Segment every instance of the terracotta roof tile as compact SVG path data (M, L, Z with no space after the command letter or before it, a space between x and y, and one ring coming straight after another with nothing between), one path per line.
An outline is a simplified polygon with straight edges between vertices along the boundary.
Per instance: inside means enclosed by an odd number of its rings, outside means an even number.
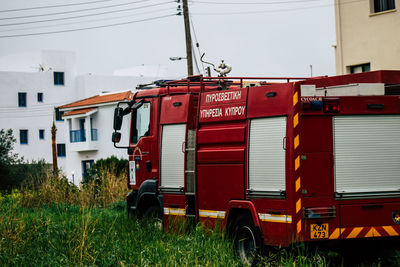
M80 109L74 110L67 112L62 115L63 117L66 116L70 116L75 115L84 114L96 109L97 108L89 108L85 109Z
M59 107L60 108L71 108L83 106L101 104L101 103L114 102L125 100L130 100L132 97L133 93L130 91L125 91L127 92L116 93L112 94L98 95L81 100L64 105Z

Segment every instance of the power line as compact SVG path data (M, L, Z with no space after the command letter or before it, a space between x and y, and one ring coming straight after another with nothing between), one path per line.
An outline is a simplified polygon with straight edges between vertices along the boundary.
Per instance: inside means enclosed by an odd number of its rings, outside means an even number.
M62 18L52 19L41 20L28 22L15 23L5 24L0 24L0 26L10 26L23 25L37 23L47 22L63 20L79 18L85 17L96 16L107 14L122 12L125 12L131 10L135 10L140 9L157 6L168 4L174 2L169 1L167 2L162 2L160 3L143 6L133 8L116 10L110 11L106 11L104 12L91 14L74 16Z
M77 22L63 23L34 27L29 27L18 29L0 30L0 32L8 32L12 31L12 32L16 31L31 30L39 29L56 27L63 26L79 24L83 23L98 22L110 20L120 19L130 17L131 19L132 15L141 15L166 11L171 11L176 9L174 8L166 8L162 9L159 9L146 12L136 13L128 15L115 17L110 18L98 19L86 20Z
M139 22L149 21L168 17L175 16L177 15L175 14L169 14L171 15L167 15L155 17L139 20L131 21L120 23L116 23L112 24L104 25L89 27L74 29L61 30L57 31L45 32L34 33L28 34L8 35L0 35L0 39L1 38L24 37L29 36L43 35L61 33L71 32L87 30L94 29L104 28L116 26L131 24Z
M191 16L190 18L190 22L194 35L196 43L196 46L198 51L199 57L201 57L201 53L200 51L199 44L195 30L193 22ZM195 61L197 69L199 72L200 73L197 60L195 54ZM203 72L204 70L204 65L202 61L201 62Z
M151 1L149 0L141 0L132 2L117 4L106 6L89 8L76 10L67 11L51 13L44 14L26 15L27 16L12 17L0 18L0 20L18 19L27 18L38 17L45 16L60 15L72 13L82 12L95 10L104 9L115 7L130 5L139 3Z
M337 4L324 4L326 5L321 5L305 7L292 8L288 9L281 9L267 10L247 11L230 12L200 13L192 13L192 15L239 15L252 14L273 13L279 13L284 12L301 10L312 9L328 7L333 7L331 6L339 5ZM349 2L338 4L340 5L341 5L365 1L363 0L356 0L354 1Z
M226 5L226 4L231 5L236 5L234 4L241 5L266 5L285 4L292 4L308 2L318 2L322 0L307 0L287 1L283 1L263 2L223 2L203 1L198 1L193 0L193 3L205 4L209 4Z
M70 6L85 5L97 3L104 2L108 2L113 0L100 0L98 1L86 2L78 3L64 4L60 5L44 6L35 7L25 8L14 9L4 10L0 10L0 13L9 12L23 11L30 10L42 9L49 8L54 8Z

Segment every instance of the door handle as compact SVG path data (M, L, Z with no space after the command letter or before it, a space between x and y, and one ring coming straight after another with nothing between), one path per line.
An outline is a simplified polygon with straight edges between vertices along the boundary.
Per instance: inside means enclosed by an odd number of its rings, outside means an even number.
M182 144L182 153L185 153L186 151L186 142L185 140Z
M370 205L362 205L362 208L365 209L379 209L384 207L384 205L378 204L374 204Z

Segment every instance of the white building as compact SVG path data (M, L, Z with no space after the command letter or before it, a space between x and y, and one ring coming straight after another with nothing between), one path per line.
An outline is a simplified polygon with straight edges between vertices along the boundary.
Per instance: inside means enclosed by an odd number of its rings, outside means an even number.
M64 112L63 117L66 125L63 137L67 140L66 145L65 174L76 184L80 183L87 170L91 168L93 162L100 158L105 158L114 155L120 158L127 157L127 149L118 149L114 147L112 142L113 122L114 109L119 101L130 100L133 94L130 90L125 92L100 94L95 96L67 104L59 107L60 111ZM121 131L125 133L129 133L129 116L126 116ZM128 144L128 134L124 134L120 144Z
M146 83L155 79L149 77L105 76L88 74L80 75L76 74L75 56L74 52L44 51L38 72L16 72L0 71L0 129L13 129L14 135L17 140L13 150L28 161L43 159L48 163L52 163L51 139L51 127L54 119L57 129L58 166L71 178L70 168L67 169L66 161L68 157L67 152L71 150L67 145L70 141L67 131L68 125L64 121L62 113L55 107L104 92L126 91L131 90L139 84ZM108 157L119 152L115 149ZM104 136L99 133L99 142ZM95 112L92 117L99 115ZM113 125L110 124L110 132ZM110 143L109 137L106 143ZM105 153L100 155L105 157Z

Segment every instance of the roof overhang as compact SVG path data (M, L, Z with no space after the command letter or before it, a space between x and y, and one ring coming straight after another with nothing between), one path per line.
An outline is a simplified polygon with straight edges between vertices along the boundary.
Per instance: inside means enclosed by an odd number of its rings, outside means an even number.
M83 109L77 109L64 113L62 117L65 119L79 118L89 116L97 112L99 110L96 108L87 108Z

